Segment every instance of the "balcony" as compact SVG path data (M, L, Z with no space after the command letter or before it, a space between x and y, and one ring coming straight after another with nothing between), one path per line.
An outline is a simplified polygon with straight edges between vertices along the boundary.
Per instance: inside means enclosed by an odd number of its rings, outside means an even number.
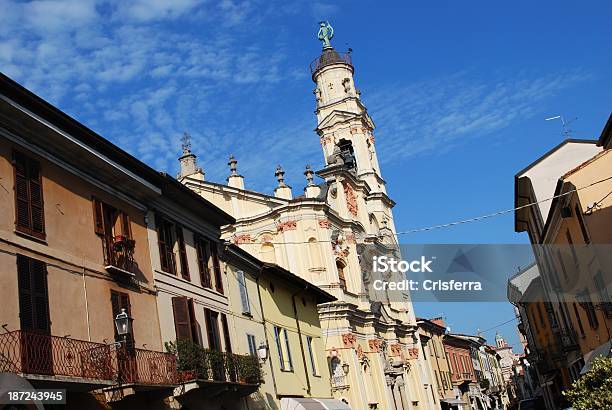
M175 386L178 382L178 375L176 365L176 356L171 354L140 349L127 349L111 345L42 334L20 330L0 334L0 372L15 373L27 379L37 388L65 388L70 391L87 391L102 388L114 390L116 385L130 385L149 390L167 386Z
M259 360L256 356L236 354L205 349L189 341L180 341L171 345L170 351L175 350L177 355L178 378L184 389L183 394L194 388L203 389L206 394L216 395L229 390L242 396L247 395L257 390L261 382L261 368Z
M352 60L350 56L350 52L338 52L332 49L323 51L323 52L320 56L311 62L310 67L311 74L313 74L320 69L324 68L326 66L334 64L346 64L352 66Z
M0 372L6 372L15 373L28 379L36 387L43 388L61 385L69 390L76 391L86 391L114 384L111 362L111 349L109 345L61 337L53 336L18 330L0 334Z
M468 381L472 381L472 374L468 372L463 372L461 373L452 373L452 381L455 382L462 383Z
M135 248L135 241L122 235L118 235L113 237L103 237L104 255L104 262L106 270L112 273L118 273L130 276L134 276L134 270L135 266L133 256Z
M559 337L561 341L562 348L564 352L569 352L581 349L577 341L578 340L576 332L572 329L564 329L559 332Z

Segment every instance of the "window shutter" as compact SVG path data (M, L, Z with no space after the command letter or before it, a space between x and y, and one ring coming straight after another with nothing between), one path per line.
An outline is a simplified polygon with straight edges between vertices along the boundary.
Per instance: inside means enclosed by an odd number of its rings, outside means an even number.
M244 313L251 314L250 305L246 285L245 275L243 271L237 271L236 273L237 277L240 294L242 306L242 312Z
M226 352L230 353L232 352L231 341L228 324L227 318L225 314L221 313L221 321L223 333L224 334L225 350Z
M211 250L213 266L215 278L215 287L218 292L223 294L223 288L222 277L219 259L218 255L218 251L216 243L211 243Z
M25 330L34 330L34 318L33 299L31 291L31 281L29 259L21 255L17 255L18 284L19 292L19 298L20 316L21 328Z
M281 329L275 325L274 329L275 335L275 340L277 348L279 359L280 366L281 370L286 370L285 365L284 357L281 340Z
M132 238L132 235L130 223L130 219L127 213L123 212L120 212L121 227L122 233L126 238Z
M40 261L28 258L22 255L17 255L18 281L20 314L21 329L50 334L50 327L47 275L46 264Z
M160 256L160 264L163 271L174 274L176 273L172 251L172 237L170 229L170 223L160 216L157 216L156 219L158 235L158 244Z
M42 238L44 238L44 212L42 186L42 182L39 163L26 157L22 154L14 152L13 157L15 184L16 230Z
M103 208L103 204L101 201L94 197L92 200L93 213L94 221L94 232L98 235L103 236L105 232L104 217Z
M187 339L192 341L191 326L189 315L188 301L186 297L173 297L172 300L173 309L175 325L176 335L177 340Z
M286 352L288 363L288 369L291 370L293 369L292 359L290 349L288 333L286 329L283 329L285 341L286 348Z
M196 319L195 312L194 303L193 299L188 299L189 316L192 339L197 344L201 345L201 335L199 325Z
M210 270L208 264L209 257L208 250L208 244L201 236L197 236L195 240L196 244L196 249L198 261L198 264L201 282L202 287L209 288L211 287L211 281Z
M220 351L220 340L218 330L218 325L217 320L218 316L217 313L205 308L204 310L207 332L209 347L210 350Z
M176 235L178 244L180 265L181 267L181 274L184 279L190 280L190 276L189 272L187 255L186 250L183 231L183 227L176 225Z

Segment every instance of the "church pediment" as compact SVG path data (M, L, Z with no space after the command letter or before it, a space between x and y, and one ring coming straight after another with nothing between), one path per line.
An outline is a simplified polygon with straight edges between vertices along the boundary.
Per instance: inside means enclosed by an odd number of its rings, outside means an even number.
M359 119L363 118L363 114L358 114L351 112L339 110L334 110L323 119L317 126L316 131L320 131L338 124L345 123L355 119Z

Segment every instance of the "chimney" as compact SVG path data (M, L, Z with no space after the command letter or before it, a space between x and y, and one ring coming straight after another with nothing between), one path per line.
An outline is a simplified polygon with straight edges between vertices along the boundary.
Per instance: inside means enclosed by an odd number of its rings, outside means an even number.
M240 189L244 189L244 177L238 174L237 169L237 161L233 154L229 158L228 165L230 168L230 174L228 178L227 177L228 186L234 187Z
M287 185L284 181L284 176L285 172L280 165L278 165L275 172L275 175L278 181L278 185L274 191L274 195L279 198L290 200L292 199L292 192L291 187Z

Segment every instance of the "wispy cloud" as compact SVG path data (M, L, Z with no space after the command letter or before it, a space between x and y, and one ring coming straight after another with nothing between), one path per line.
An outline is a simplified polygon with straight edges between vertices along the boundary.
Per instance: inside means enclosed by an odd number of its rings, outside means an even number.
M536 73L510 73L505 76L500 75L486 80L471 78L467 71L441 78L425 80L408 85L387 87L374 91L371 96L366 96L366 101L379 127L377 134L380 138L377 146L381 152L380 157L383 162L450 149L462 138L473 138L485 136L509 126L513 121L524 121L541 112L541 105L545 100L578 83L586 80L591 76L588 72L576 70L541 75Z

